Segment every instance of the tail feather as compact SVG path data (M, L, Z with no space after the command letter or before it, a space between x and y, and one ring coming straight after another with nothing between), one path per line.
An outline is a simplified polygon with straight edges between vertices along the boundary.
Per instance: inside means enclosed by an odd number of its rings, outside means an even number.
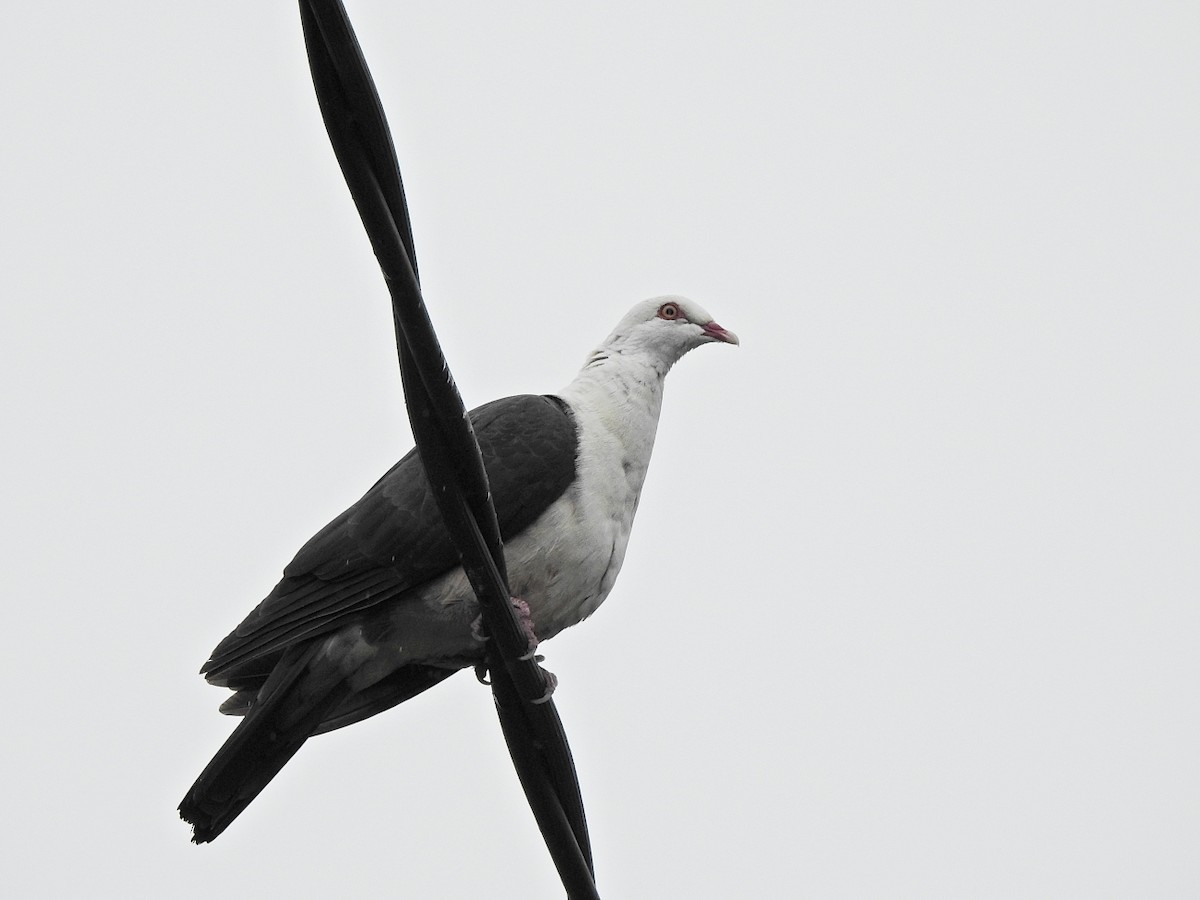
M277 665L247 714L188 791L179 808L180 817L193 825L193 842L200 843L212 841L243 811L319 727L331 710L346 699L351 690L340 671L323 664L318 655L320 641L289 651Z

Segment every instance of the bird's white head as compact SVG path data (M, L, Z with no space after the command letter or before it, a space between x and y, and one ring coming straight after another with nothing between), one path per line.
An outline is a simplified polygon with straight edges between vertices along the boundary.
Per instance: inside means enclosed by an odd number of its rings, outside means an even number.
M640 302L625 315L594 356L615 354L640 357L663 371L668 369L686 353L702 344L716 342L739 344L739 340L735 334L719 325L707 311L696 302L677 296L662 296Z

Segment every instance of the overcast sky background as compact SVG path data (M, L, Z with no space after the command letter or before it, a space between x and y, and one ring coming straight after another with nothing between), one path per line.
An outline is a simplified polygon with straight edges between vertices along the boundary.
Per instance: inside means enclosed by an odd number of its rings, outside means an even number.
M1194 3L480 3L352 1L348 6L388 111L409 194L426 297L467 404L562 387L633 301L669 291L695 297L744 343L694 352L672 372L655 455L624 572L595 618L545 646L585 794L604 897L1194 897L1200 894L1200 475L1200 8ZM488 691L463 674L395 711L311 742L215 845L193 847L174 807L235 723L215 712L224 695L195 674L210 650L271 587L297 548L411 446L399 385L387 295L322 128L292 2L16 4L0 53L0 371L6 427L3 477L5 738L0 743L7 831L0 883L8 896L553 898L562 892L505 753Z

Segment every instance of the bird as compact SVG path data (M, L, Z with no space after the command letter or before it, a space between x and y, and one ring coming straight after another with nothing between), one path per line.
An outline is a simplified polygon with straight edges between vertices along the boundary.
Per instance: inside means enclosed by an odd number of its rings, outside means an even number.
M482 664L485 639L477 603L414 449L382 476L365 495L311 538L288 564L275 588L214 650L200 671L209 683L234 691L219 711L243 718L185 795L178 809L196 844L214 841L244 810L310 737L349 725L394 707L461 670ZM740 344L737 335L719 325L698 302L666 295L637 303L588 357L575 378L557 394L513 396L488 403L469 412L484 464L504 546L511 592L535 644L590 616L609 595L622 564L654 444L667 371L690 350L709 343Z

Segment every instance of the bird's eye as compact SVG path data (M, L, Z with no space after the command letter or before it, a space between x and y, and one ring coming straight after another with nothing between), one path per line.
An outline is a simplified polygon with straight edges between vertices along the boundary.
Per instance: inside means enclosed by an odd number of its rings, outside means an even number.
M658 317L668 320L673 320L679 318L680 314L680 308L674 303L665 303L660 308L658 312Z

